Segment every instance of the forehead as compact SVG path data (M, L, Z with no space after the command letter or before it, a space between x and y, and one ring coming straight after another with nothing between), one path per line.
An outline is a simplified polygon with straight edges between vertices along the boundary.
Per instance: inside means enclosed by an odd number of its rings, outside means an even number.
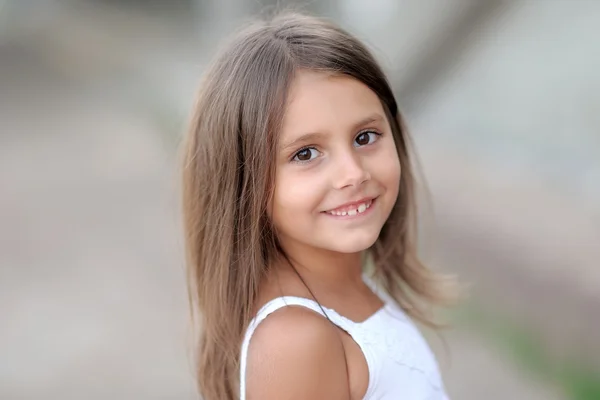
M334 129L344 130L353 126L359 121L375 114L385 115L379 98L371 89L361 82L351 77L322 72L308 71L299 71L294 78L290 87L281 134L284 140L294 139L292 137L314 131L323 132L328 132Z

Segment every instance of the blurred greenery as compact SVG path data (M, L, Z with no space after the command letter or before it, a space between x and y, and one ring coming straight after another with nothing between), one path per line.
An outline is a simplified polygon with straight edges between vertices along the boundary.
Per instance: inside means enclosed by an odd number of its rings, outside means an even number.
M534 329L526 328L507 315L485 309L471 300L453 311L449 317L456 323L465 326L481 334L497 348L512 357L518 365L523 367L540 378L554 383L561 387L569 399L578 400L600 400L600 372L587 365L574 357L563 359L552 356L550 351L542 345Z

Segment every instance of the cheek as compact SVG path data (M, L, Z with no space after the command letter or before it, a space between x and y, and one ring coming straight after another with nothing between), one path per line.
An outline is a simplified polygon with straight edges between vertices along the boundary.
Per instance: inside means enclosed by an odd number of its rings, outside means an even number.
M307 215L318 212L318 208L322 197L322 186L316 177L312 177L309 173L299 173L296 171L284 171L277 174L275 185L275 190L273 200L273 221L275 225L281 228L290 223L299 224L306 220Z
M401 167L399 158L392 143L392 146L387 147L385 151L377 156L373 161L371 170L373 177L386 186L387 190L393 193L397 193L399 188L399 184L401 176Z

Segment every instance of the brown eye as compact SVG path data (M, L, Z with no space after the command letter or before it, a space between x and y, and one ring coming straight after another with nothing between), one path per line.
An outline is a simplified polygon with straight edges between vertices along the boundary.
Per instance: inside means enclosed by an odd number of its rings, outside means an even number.
M355 139L355 144L356 142L357 147L367 145L372 143L378 139L379 134L375 132L371 131L367 131L359 134Z
M298 161L303 162L309 161L318 156L318 152L315 148L309 147L311 148L305 148L301 150L296 153L292 160L294 161Z

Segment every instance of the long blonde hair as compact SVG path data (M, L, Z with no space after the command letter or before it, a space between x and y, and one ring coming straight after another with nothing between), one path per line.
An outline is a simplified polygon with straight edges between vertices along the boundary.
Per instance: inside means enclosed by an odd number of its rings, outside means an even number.
M252 25L240 33L220 54L205 75L183 148L183 210L190 296L193 312L202 331L198 351L198 383L205 400L230 400L238 398L239 353L244 331L252 318L260 282L279 253L277 238L267 212L272 196L275 171L275 155L288 89L296 71L300 69L323 71L353 77L368 86L380 99L391 126L402 170L398 199L376 242L368 252L372 260L376 279L409 315L430 325L434 322L423 308L423 304L444 304L448 298L443 287L445 281L425 267L416 255L416 210L414 190L415 185L409 153L409 140L392 91L384 74L366 47L347 32L324 20L295 13L285 13Z

